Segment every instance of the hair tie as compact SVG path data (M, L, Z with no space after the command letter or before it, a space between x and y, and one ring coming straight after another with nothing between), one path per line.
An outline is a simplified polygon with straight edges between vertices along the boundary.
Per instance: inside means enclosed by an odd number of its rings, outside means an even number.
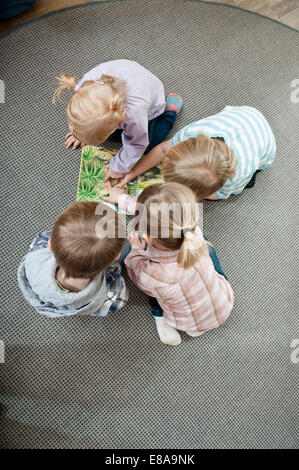
M79 89L77 84L74 89L74 92L78 92Z
M95 80L95 82L101 85L105 85L104 81Z
M109 109L110 110L112 110L112 104L110 104Z

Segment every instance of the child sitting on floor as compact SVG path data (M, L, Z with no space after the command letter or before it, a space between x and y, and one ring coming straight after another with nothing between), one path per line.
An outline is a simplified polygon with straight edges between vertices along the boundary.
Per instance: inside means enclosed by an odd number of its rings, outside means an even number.
M121 183L121 187L150 168L162 162L162 171L165 181L181 183L194 190L198 199L227 199L230 195L242 193L243 189L254 186L257 172L270 166L274 161L276 150L275 138L269 125L263 114L254 108L246 106L228 106L217 114L189 124L176 133L173 138L160 144L145 156L126 176Z
M105 205L94 202L82 202L72 204L58 217L51 232L40 233L31 244L29 252L23 259L18 270L18 280L20 288L26 299L38 312L49 317L57 317L68 316L77 314L105 316L114 311L123 307L128 299L128 294L124 279L121 275L121 266L118 260L125 242L125 230L115 211Z
M121 130L122 147L115 157L111 160L109 169L105 177L105 182L112 178L119 178L128 173L144 153L148 152L164 140L173 126L178 113L182 106L182 99L174 93L168 95L165 103L164 87L160 80L154 75L136 62L122 59L103 63L86 73L77 85L73 75L60 74L58 86L53 99L68 87L76 91L67 104L67 117L70 131L66 136L66 146L76 148L80 145L96 145L102 143L113 133L117 130Z
M233 291L222 270L214 249L208 246L198 226L199 220L199 210L195 194L192 190L178 183L166 183L148 186L137 199L125 194L125 190L110 185L110 196L105 198L111 202L118 202L120 207L132 213L136 209L139 214L138 223L138 232L133 232L128 237L132 248L125 261L128 273L133 282L148 295L155 298L162 309L164 320L168 326L173 328L172 333L172 341L165 344L180 344L181 339L177 329L184 331L191 336L198 336L223 324L229 316L233 306ZM141 232L143 240L139 237Z

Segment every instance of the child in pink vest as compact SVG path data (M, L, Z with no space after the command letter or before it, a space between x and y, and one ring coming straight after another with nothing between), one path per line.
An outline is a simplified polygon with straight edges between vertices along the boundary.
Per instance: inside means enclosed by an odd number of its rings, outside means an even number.
M131 251L125 261L128 273L133 282L148 295L156 299L163 311L163 317L156 317L157 325L161 340L167 344L180 344L181 340L178 330L184 331L191 336L198 336L209 330L216 328L224 323L232 310L234 297L232 289L222 270L214 249L210 249L198 225L199 221L199 209L195 194L192 190L178 183L167 183L148 186L137 199L129 196L120 188L110 188L110 195L107 200L118 202L120 207L125 208L132 213L136 207L139 214L138 223L138 232L133 232L128 237L132 247ZM168 332L160 334L158 322L163 329L168 325ZM163 335L173 338L168 341Z

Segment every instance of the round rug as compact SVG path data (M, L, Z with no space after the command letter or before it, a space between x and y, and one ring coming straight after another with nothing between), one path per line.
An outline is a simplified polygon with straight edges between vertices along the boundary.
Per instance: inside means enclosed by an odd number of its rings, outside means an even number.
M290 28L251 13L223 5L183 0L121 1L110 0L67 9L44 17L0 37L1 67L0 78L5 88L4 103L0 104L2 152L1 190L2 268L1 277L2 296L1 339L5 345L5 364L0 364L2 379L2 447L19 448L176 448L294 448L295 385L296 357L295 293L296 240L293 226L297 213L296 171L298 164L298 33ZM235 292L235 308L225 325L198 338L184 338L180 347L167 347L159 342L145 296L129 282L130 300L125 308L107 318L71 318L54 320L38 315L23 299L16 282L17 267L37 232L50 228L59 213L75 199L81 152L64 149L64 136L67 130L64 104L53 105L51 101L57 73L61 71L80 75L101 62L124 57L137 61L157 75L164 83L166 92L174 91L182 95L185 102L172 134L187 123L218 112L226 105L251 105L261 110L270 122L277 140L277 155L274 165L258 175L255 187L224 202L204 202L204 231L214 245Z

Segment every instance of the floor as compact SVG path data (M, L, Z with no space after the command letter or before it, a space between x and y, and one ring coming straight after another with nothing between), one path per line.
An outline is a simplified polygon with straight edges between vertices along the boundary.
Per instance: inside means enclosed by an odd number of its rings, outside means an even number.
M299 0L218 0L218 3L227 4L240 7L252 11L279 21L298 30L299 28ZM36 0L35 5L23 13L7 21L0 21L0 33L5 32L16 26L53 11L79 4L89 3L90 0ZM205 0L209 2L214 0Z

